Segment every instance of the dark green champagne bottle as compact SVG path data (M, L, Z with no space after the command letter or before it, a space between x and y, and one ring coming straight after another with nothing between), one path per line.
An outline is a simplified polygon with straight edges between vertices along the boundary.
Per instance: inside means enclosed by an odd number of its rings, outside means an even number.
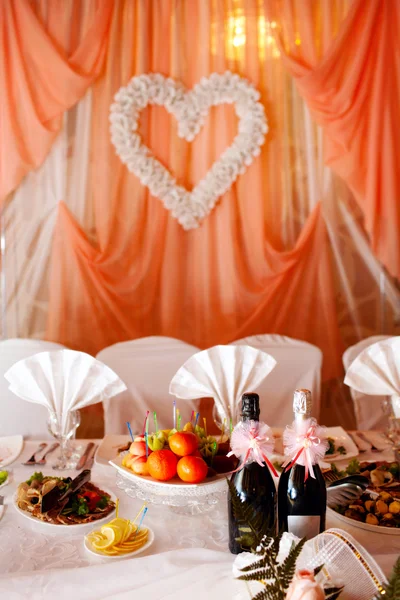
M274 481L268 467L264 464L264 466L260 466L257 462L243 465L243 468L232 474L231 481L235 487L240 497L241 502L251 505L254 511L262 514L264 521L267 521L267 525L272 528L275 522L276 500L276 489ZM238 538L249 532L245 524L238 522L234 514L231 497L228 491L229 548L232 554L237 554L243 551L249 551L250 548L242 545L238 542ZM259 396L254 393L247 393L242 396L242 406L241 415L242 421L259 421Z
M309 475L305 481L305 466L295 463L289 470L281 474L278 489L278 523L279 531L285 531L293 534L300 538L310 539L325 530L326 508L326 487L324 479L318 464L313 464L314 478ZM299 389L294 392L293 408L295 421L295 425L311 417L311 391Z

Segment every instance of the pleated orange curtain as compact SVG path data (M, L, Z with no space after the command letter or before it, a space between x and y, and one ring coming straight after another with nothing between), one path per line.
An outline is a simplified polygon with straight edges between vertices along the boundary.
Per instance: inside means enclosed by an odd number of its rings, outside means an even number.
M27 173L41 165L61 127L63 113L78 101L101 72L106 54L110 21L113 9L113 0L92 0L86 3L79 0L1 0L0 5L0 80L2 110L0 128L0 203L15 189Z
M340 373L342 348L338 331L328 239L319 203L312 211L294 248L285 249L281 234L284 217L281 169L284 143L278 124L285 118L280 108L282 89L281 68L275 57L266 62L260 49L259 20L265 17L262 2L243 2L247 40L240 62L234 48L227 53L224 36L232 2L195 0L190 2L121 0L114 6L105 73L93 86L92 148L89 196L92 200L95 228L90 239L65 206L61 205L53 244L48 338L93 353L115 342L153 334L177 337L203 348L251 334L280 333L315 343L325 352L324 375L329 378ZM197 230L186 232L161 204L120 162L109 139L108 116L114 93L134 75L156 71L182 81L189 88L203 76L231 69L248 78L259 88L270 120L271 132L260 156L221 199L212 213ZM150 107L143 112L141 126L144 141L177 178L178 182L189 188L196 184L234 137L237 125L232 110L221 106L212 111L202 131L191 145L176 137L176 124L161 107Z
M320 15L325 2L312 0L264 0L268 15L279 27L274 30L285 65L295 80L299 91L306 101L318 123L325 129L325 161L349 186L363 212L366 230L369 235L373 251L392 276L400 279L400 171L398 167L400 158L399 114L400 98L400 2L391 0L354 0L344 21L338 28L337 36L332 43Z

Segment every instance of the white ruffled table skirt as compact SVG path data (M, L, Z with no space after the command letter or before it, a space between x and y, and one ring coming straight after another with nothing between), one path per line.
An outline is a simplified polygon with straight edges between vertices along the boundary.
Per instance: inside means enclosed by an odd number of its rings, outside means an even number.
M5 497L5 511L0 523L0 597L9 600L25 599L36 600L52 599L97 600L113 599L178 600L219 600L223 598L235 600L249 600L249 593L245 583L232 579L233 556L228 552L228 533L225 502L206 515L192 517L176 515L167 508L150 505L146 521L155 533L155 541L147 551L135 558L112 561L87 554L83 544L83 533L74 530L54 532L39 523L31 523L17 512L12 505L17 483L26 480L36 468L21 466L31 455L38 442L27 442L17 462L9 467L14 471L14 482L0 490ZM400 551L400 537L372 534L351 527L350 532L375 558L385 572L389 573ZM120 497L120 513L123 517L134 518L141 506L141 502L125 495L115 486L116 475L112 467L94 466L91 479ZM328 520L328 527L344 528L342 523L334 518ZM42 468L44 473L52 472L51 468Z

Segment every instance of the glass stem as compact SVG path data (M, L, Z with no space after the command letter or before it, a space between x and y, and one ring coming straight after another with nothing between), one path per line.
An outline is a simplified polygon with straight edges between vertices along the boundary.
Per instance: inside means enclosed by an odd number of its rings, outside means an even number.
M68 454L68 438L66 437L62 437L60 441L60 458L61 468L65 468L66 462L67 464Z

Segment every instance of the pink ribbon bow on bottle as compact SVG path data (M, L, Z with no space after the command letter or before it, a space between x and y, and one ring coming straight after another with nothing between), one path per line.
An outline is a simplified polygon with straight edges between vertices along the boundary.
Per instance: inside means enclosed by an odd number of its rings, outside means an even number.
M274 440L271 429L265 423L251 420L249 421L239 422L235 427L232 433L230 442L231 450L227 455L228 457L234 455L241 460L239 467L234 472L241 470L247 464L253 462L257 462L260 466L264 466L264 461L275 476L278 477L276 470L266 455L271 453L274 447Z
M307 481L309 475L315 479L313 464L315 464L324 457L329 444L326 438L326 429L318 424L314 418L310 418L300 423L295 422L290 426L287 427L283 435L283 439L285 448L285 454L290 457L281 466L286 467L285 471L289 470L294 464L299 464L305 467L305 476L304 481Z

